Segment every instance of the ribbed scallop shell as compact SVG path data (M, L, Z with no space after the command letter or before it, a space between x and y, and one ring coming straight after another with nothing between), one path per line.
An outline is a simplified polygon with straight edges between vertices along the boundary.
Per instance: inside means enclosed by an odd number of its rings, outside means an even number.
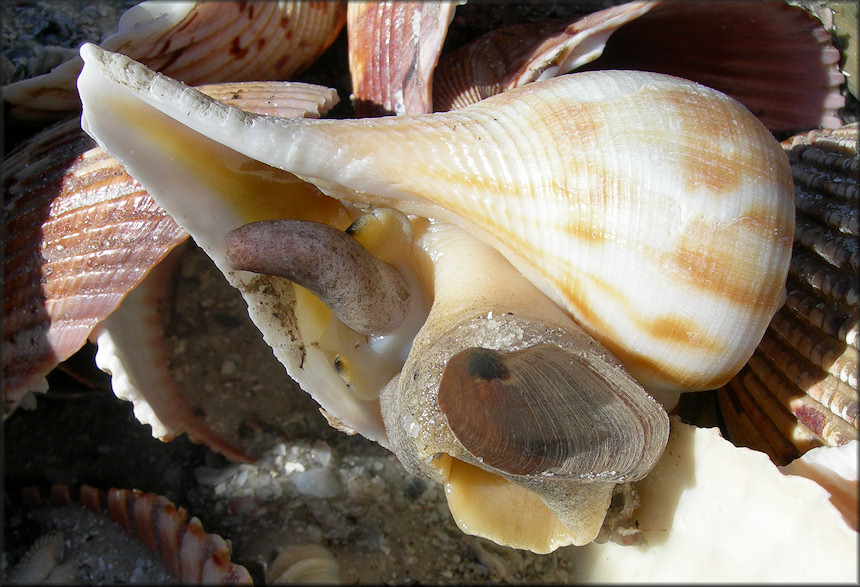
M355 114L357 118L387 114L411 114L432 112L432 75L456 6L456 2L435 0L424 2L348 2L347 25L350 70L353 90Z
M342 2L310 2L300 0L273 2L216 1L184 2L143 2L126 12L119 21L118 32L105 38L101 45L106 49L127 54L157 70L190 84L253 80L284 80L298 74L314 62L335 40L345 21L346 5ZM11 106L10 115L24 119L55 119L81 108L75 82L83 63L77 56L46 74L3 87L3 100Z
M28 141L4 160L4 296L3 347L4 415L12 411L25 392L36 387L47 372L81 348L94 326L112 312L122 300L171 249L188 235L163 211L113 157L106 154L80 128L78 119L52 126ZM247 84L212 84L200 89L240 108L264 114L318 116L336 103L336 95L329 88L288 82L271 82Z
M841 445L858 438L860 411L858 404L858 331L860 327L860 310L858 306L858 237L860 233L860 199L858 143L858 123L853 123L832 131L814 131L796 136L784 142L783 147L790 158L795 186L796 233L788 279L786 303L775 315L758 348L740 374L717 394L730 438L736 443L766 452L778 464L785 464L813 447Z
M126 293L138 284L148 270L187 235L116 162L83 133L76 119L51 127L4 161L5 200L3 362L5 415L12 411L24 392L34 388L46 373L81 347L94 326L117 307Z
M106 491L83 485L77 490L63 484L54 484L45 497L39 487L27 487L22 492L22 500L25 507L34 508L46 505L59 506L81 506L99 515L106 514L131 537L159 556L170 575L182 584L251 584L252 580L247 568L231 562L230 545L218 535L205 532L199 519L194 517L186 521L186 511L163 496L129 489L110 489Z
M665 73L692 80L722 91L738 100L773 130L797 130L820 126L834 127L841 124L836 114L845 101L837 89L844 79L837 66L840 56L820 23L800 8L781 2L692 2L686 1L636 2L611 7L569 23L527 24L501 28L441 58L434 76L434 110L441 111L459 107L520 85L577 69L632 69Z

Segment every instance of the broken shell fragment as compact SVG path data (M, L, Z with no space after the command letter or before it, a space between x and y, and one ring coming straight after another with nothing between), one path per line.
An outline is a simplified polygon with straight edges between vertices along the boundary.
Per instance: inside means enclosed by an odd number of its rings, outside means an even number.
M828 492L815 482L793 475L784 475L763 453L736 447L722 437L716 428L695 428L673 416L669 439L663 458L646 478L634 484L643 505L634 512L634 523L642 539L641 544L631 546L613 542L593 543L571 550L571 581L618 582L701 581L703 576L716 581L853 581L858 572L857 534L830 502ZM821 540L800 540L801 536L819 536Z
M432 113L432 73L439 57L449 24L453 18L457 2L446 0L431 0L423 2L348 2L346 16L349 51L349 59L356 117L360 118L390 114Z
M208 146L237 152L305 179L330 196L355 203L394 207L404 212L459 224L501 251L522 274L568 311L652 393L714 388L723 384L745 364L779 304L788 265L794 223L790 171L784 154L765 127L734 100L703 86L659 74L621 71L588 72L536 82L451 113L360 120L291 121L241 114L123 57L86 44L81 50L86 63L78 85L85 104L84 126L142 178L148 165L137 165L141 144L170 124L196 129ZM112 134L121 119L124 136L135 135L135 155Z
M318 3L299 1L252 3L235 1L199 2L182 1L166 2L145 1L128 10L119 21L118 32L105 38L101 44L105 49L124 53L189 84L289 79L313 63L336 38L345 21L346 5L341 2ZM9 115L26 120L56 120L79 110L81 104L74 84L83 63L78 56L46 74L11 84L3 87L3 100L11 106Z
M67 569L59 569L56 561L47 570L55 580L63 580L57 577L57 571L63 570L66 581L77 582L83 579L78 573L93 563L88 558L86 544L101 533L97 530L83 540L72 536L91 524L93 514L107 517L132 539L153 553L174 581L189 584L252 584L251 577L246 568L231 561L230 546L222 537L206 532L196 517L186 521L186 511L163 496L134 490L112 488L106 492L84 484L78 489L59 484L50 487L50 497L44 497L38 487L25 488L21 495L25 506L37 512L50 524L56 525L65 530L71 549L67 550L63 565ZM60 508L75 508L76 511L60 515ZM162 576L156 570L150 575L150 579ZM113 577L114 580L127 581L132 577ZM98 556L105 556L103 550Z
M569 23L556 22L515 25L494 30L479 39L442 57L434 74L434 110L443 111L460 107L537 80L582 69L627 69L665 73L698 82L728 94L739 101L772 130L800 130L821 125L832 128L841 124L836 111L846 103L838 89L845 79L838 69L840 56L820 22L802 8L781 2L692 2L666 0L653 2L630 2L598 11Z
M774 316L759 346L744 369L717 393L730 438L738 444L766 452L778 465L784 465L816 446L839 446L857 438L860 425L860 405L858 401L858 325L860 321L858 306L858 237L860 233L858 210L860 159L857 152L858 124L854 123L835 130L812 131L788 139L782 144L791 162L794 181L797 228L786 289L786 303Z

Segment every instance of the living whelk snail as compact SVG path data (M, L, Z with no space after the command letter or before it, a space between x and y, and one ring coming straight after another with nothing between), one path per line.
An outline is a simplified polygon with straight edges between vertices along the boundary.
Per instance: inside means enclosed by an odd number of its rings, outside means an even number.
M536 552L549 552L562 545L588 543L598 535L617 484L641 479L651 470L662 453L668 437L668 418L663 410L599 343L582 331L563 311L522 277L498 252L451 225L435 224L422 231L417 242L433 256L434 304L415 341L399 376L381 392L382 411L392 448L407 469L443 483L451 513L463 531ZM519 506L501 517L499 510L514 502ZM464 281L463 275L479 276Z
M643 478L661 455L668 436L668 419L662 408L621 367L610 354L582 330L561 309L520 276L499 253L455 226L418 219L412 224L396 210L381 208L359 218L347 231L357 239L324 224L285 220L251 223L227 233L227 260L234 269L284 277L312 291L327 290L319 294L339 320L332 320L318 342L320 348L340 346L342 353L328 355L351 391L369 401L380 395L382 417L391 447L408 470L443 482L451 511L462 530L545 553L565 544L584 544L597 537L616 486ZM359 344L347 344L350 330L376 337L380 347L386 334L415 336L405 363L374 356ZM377 250L379 234L402 234L400 260L395 262L408 277L362 248L357 241ZM429 316L415 295L423 325L415 335L415 318L399 310L411 297L401 292L433 289L433 303ZM513 499L522 505L499 524L496 507ZM478 495L472 488L483 467L492 471ZM348 273L365 274L374 283L366 285ZM379 279L380 266L397 277ZM415 272L420 273L424 288L415 285ZM411 272L403 261L412 256ZM480 276L464 281L463 275Z
M567 311L648 390L670 405L681 390L713 387L728 379L747 359L781 300L793 228L791 181L785 156L765 128L737 103L712 90L668 76L634 72L594 72L533 84L453 113L372 120L299 123L255 116L225 107L122 56L86 46L81 50L86 64L78 85L84 104L84 128L118 158L180 224L184 225L248 301L251 315L292 376L323 406L334 424L391 446L407 414L383 420L377 398L352 394L320 343L329 324L338 324L313 296L283 279L234 270L226 261L225 234L252 221L304 217L345 229L344 218L360 215L352 204L318 213L314 209L329 196L361 205L389 206L420 216L458 224L493 246L551 300L562 306L552 310L570 321ZM422 251L418 232L410 253L392 263L404 273L425 274L439 252L430 245ZM546 485L540 475L562 472L545 458L539 467L486 457L515 475L527 477L526 486ZM418 327L407 320L398 347L364 337L369 349L391 358L407 351ZM452 433L478 463L485 458L455 423ZM549 550L563 543L591 541L594 523L576 539L522 547ZM626 469L615 482L641 478L655 461L649 456L642 468ZM561 483L536 489L545 502L564 494ZM550 368L560 364L558 351L543 348ZM211 218L195 214L202 202L215 207ZM433 296L433 279L430 287L411 289L410 294ZM643 445L663 447L660 433ZM266 178L269 192L247 191L259 185ZM506 359L492 358L490 364L506 367ZM589 469L583 475L597 477L602 473ZM180 199L172 186L183 185ZM464 241L483 247L473 236Z

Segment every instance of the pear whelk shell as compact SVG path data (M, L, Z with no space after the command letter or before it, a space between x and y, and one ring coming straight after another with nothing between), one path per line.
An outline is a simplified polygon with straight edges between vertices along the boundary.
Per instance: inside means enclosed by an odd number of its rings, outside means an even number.
M127 11L120 19L118 32L105 38L101 44L107 50L122 52L189 84L252 80L256 81L288 79L304 70L335 40L345 21L345 3L337 2L318 3L299 1L252 3L233 1L182 2L143 2ZM3 86L3 101L10 105L11 116L27 120L56 120L80 109L80 101L74 84L83 63L77 56L44 75Z
M857 439L860 426L860 407L858 403L858 281L858 211L860 160L857 150L859 131L856 122L831 131L810 131L787 140L782 144L791 161L797 213L797 229L787 283L787 302L775 315L761 343L742 372L718 392L718 397L730 438L738 444L764 451L778 464L786 464L815 446L838 446Z
M837 111L845 102L838 89L845 77L838 71L839 53L829 42L830 36L817 20L798 7L781 2L690 2L666 1L634 2L613 6L573 21L514 25L492 31L481 38L442 57L434 75L434 110L443 111L459 107L524 84L580 69L630 69L665 73L698 82L730 95L746 106L772 130L797 130L820 126L832 127L840 125Z
M88 66L79 80L81 95L92 104L84 115L85 128L102 141L111 141L96 112L134 108L135 115L118 114L143 133L145 122L167 113L226 145L311 181L326 194L342 199L398 207L401 211L458 223L502 251L519 270L565 308L651 391L714 388L724 383L745 363L779 303L788 262L793 225L789 169L784 155L766 129L736 102L707 88L665 76L640 72L589 72L525 86L452 113L355 121L291 122L237 115L123 57L87 45L81 49ZM180 112L167 97L181 95L198 106ZM234 122L226 133L218 119ZM711 136L710 141L698 141L698 132ZM392 151L391 138L397 137L399 148Z
M80 129L79 120L70 120L40 132L4 160L5 221L3 358L4 378L4 417L13 411L25 392L37 388L45 373L80 349L95 325L112 312L122 300L171 249L188 236L149 196L139 183ZM210 84L200 89L235 106L264 114L276 112L288 116L318 116L336 104L338 98L331 90L307 84L284 82L271 82L255 84Z

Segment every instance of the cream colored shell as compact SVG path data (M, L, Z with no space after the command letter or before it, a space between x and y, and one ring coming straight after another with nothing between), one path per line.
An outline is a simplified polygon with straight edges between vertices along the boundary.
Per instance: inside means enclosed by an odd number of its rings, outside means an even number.
M226 108L123 57L86 44L81 51L87 65L78 83L85 105L84 128L104 141L109 134L104 121L125 125L129 134L170 117L194 130L263 163L289 171L339 199L397 207L403 211L454 222L496 247L533 283L568 310L583 327L612 352L647 389L652 392L709 389L723 384L746 362L780 302L793 236L792 184L787 159L766 129L737 102L703 86L657 74L612 71L577 74L531 84L453 113L352 121L290 121L249 115Z

